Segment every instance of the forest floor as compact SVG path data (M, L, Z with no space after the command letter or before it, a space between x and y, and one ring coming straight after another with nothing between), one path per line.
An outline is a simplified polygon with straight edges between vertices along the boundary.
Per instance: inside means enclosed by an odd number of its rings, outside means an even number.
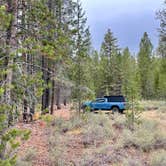
M42 120L38 120L33 122L27 123L19 122L15 127L22 130L27 129L31 131L31 133L30 137L28 141L24 141L21 145L18 151L18 156L22 156L26 155L27 151L30 150L34 151L35 155L35 157L32 157L32 165L35 166L47 166L51 165L49 157L49 144L48 140L49 132L47 129L47 123ZM71 117L70 116L71 113L68 108L64 108L61 110L55 111L54 114L55 117L61 117L67 120Z
M57 137L58 142L56 142L56 136L57 132L50 130L54 125L48 127L47 123L42 120L38 120L28 124L22 123L18 123L16 127L20 129L28 129L31 131L31 135L28 141L23 142L20 147L18 151L18 155L20 158L20 160L24 160L27 162L20 164L18 162L18 166L31 166L29 165L36 166L41 166L64 165L77 165L75 166L90 165L94 166L103 165L113 165L112 160L118 163L122 163L124 164L117 164L117 166L126 165L130 165L134 162L138 161L137 165L141 159L141 165L148 166L149 157L150 153L140 151L133 147L125 148L118 150L114 147L114 143L118 141L113 139L101 141L100 139L96 141L95 146L89 142L89 135L86 141L82 139L84 138L81 131L81 127L77 127L73 129L67 129L68 126L63 128L63 132L60 135L58 134ZM155 121L159 124L158 128L160 128L164 133L166 130L166 118L165 113L155 110L150 110L142 112L142 118L150 120ZM65 122L69 120L72 114L68 107L58 111L56 110L53 116L60 119L62 118ZM123 120L115 120L116 122L114 126L117 128L115 132L118 138L122 131L121 124ZM60 148L60 152L63 157L61 157L57 164L51 164L57 162L57 157L59 152L53 148ZM133 161L125 161L126 164L122 161L127 157L133 157ZM79 162L84 154L84 161ZM99 160L99 157L102 162L96 162L93 160ZM53 140L49 141L53 134L54 137ZM28 157L27 153L30 149L31 151ZM64 160L67 160L67 164L63 164ZM107 155L103 152L107 149ZM54 153L54 155L50 157L50 153ZM50 150L50 144L53 147ZM88 154L88 158L84 153ZM102 153L97 152L102 150ZM165 112L166 110L165 106L164 108ZM26 158L22 156L26 156L27 160Z

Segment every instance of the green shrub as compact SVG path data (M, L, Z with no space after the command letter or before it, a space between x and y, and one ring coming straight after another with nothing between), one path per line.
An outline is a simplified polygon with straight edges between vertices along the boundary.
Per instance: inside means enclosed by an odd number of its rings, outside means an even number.
M46 122L48 126L49 126L54 119L54 117L52 115L48 114L47 115L43 115L42 114L41 119Z
M21 138L22 140L26 140L28 139L31 132L28 130L20 130L13 128L8 130L0 137L0 157L1 155L0 162L0 166L2 165L3 166L5 165L10 166L15 165L15 164L17 160L16 149L19 147L20 143L18 142L18 138Z
M166 164L166 151L165 150L161 150L153 153L152 154L150 158L150 165L153 166L165 166Z
M134 130L135 126L139 125L141 122L141 114L143 110L143 109L140 104L137 100L133 100L130 104L130 108L129 109L131 110L126 110L125 117L126 115L126 123L129 129Z

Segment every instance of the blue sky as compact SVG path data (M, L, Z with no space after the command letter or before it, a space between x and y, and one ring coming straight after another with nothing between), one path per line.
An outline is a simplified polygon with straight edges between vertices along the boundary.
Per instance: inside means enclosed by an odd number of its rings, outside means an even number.
M90 30L92 35L92 42L94 47L99 50L105 34L108 28L110 28L114 34L114 36L118 38L119 47L123 48L127 46L129 47L131 51L136 53L138 51L140 39L145 31L148 33L151 40L155 48L158 43L158 34L157 29L159 26L159 21L155 20L156 16L155 14L162 6L164 0L81 0L84 9L88 18L88 25L90 26Z

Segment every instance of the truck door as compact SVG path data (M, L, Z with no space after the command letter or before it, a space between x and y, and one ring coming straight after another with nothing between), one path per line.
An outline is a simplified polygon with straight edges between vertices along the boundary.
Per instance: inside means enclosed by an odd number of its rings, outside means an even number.
M100 110L105 109L106 109L106 104L107 106L106 102L107 104L106 99L98 99L96 100L93 102L92 101L92 105L93 109L99 110L102 109Z

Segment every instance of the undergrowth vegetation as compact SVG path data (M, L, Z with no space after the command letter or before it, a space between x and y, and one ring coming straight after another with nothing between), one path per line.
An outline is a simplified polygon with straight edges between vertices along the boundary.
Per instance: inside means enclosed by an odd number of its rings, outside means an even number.
M154 152L151 154L150 161L150 165L153 166L162 166L166 165L166 151L162 150Z
M165 161L163 155L166 151L166 135L164 131L160 130L160 124L156 121L149 120L145 119L141 119L141 123L137 124L133 130L128 128L127 121L125 115L118 114L110 115L87 113L79 116L75 114L67 121L62 118L57 118L50 122L51 129L51 133L49 142L50 146L50 154L52 162L55 166L64 165L77 165L81 166L96 165L115 165L122 164L128 166L132 165L136 166L149 165L162 165ZM147 153L150 154L147 158L147 161L143 161L143 155ZM154 153L155 150L163 152L159 154ZM131 155L132 150L132 157L127 157ZM151 157L155 155L155 157Z
M161 101L147 100L143 100L139 102L141 106L142 106L145 111L156 111L154 110L164 113L166 113L166 101Z
M31 149L28 149L26 153L21 157L17 159L16 166L32 166L32 161L35 157L36 155L36 149L35 149L29 148Z

